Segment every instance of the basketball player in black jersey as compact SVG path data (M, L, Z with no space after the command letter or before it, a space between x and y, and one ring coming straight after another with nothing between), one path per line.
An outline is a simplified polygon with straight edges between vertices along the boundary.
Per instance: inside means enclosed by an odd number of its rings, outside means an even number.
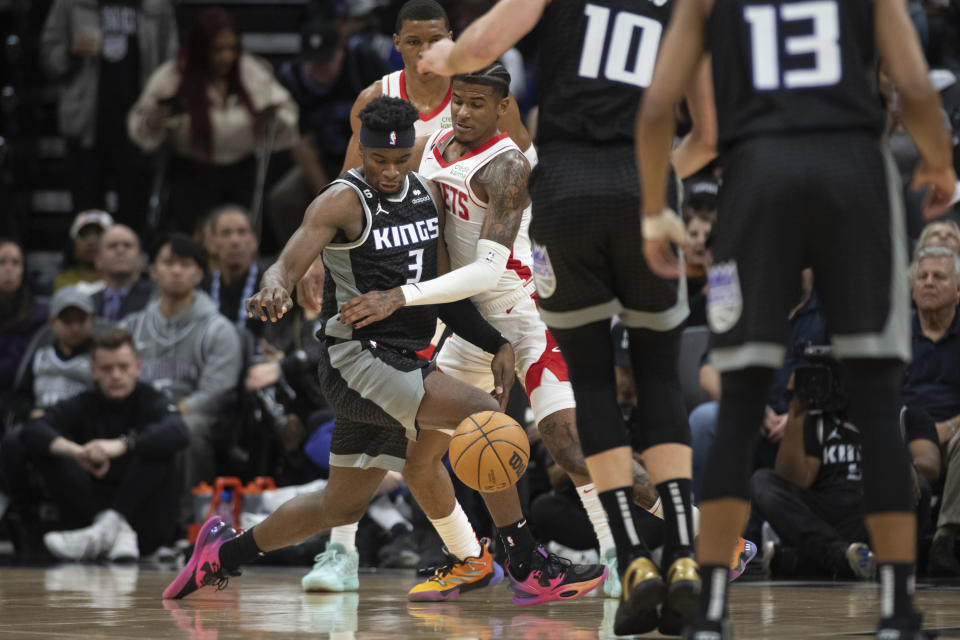
M693 555L690 434L679 382L678 361L681 326L688 312L684 281L657 278L646 266L640 253L639 201L633 146L636 107L651 78L661 35L670 14L671 2L624 0L503 0L467 29L456 42L438 41L423 56L418 68L445 74L464 73L484 66L539 23L540 51L538 73L540 115L536 142L541 162L530 177L535 278L541 314L561 348L575 393L578 431L590 474L598 490L616 542L623 589L613 628L617 635L644 633L658 627L663 634L677 635L694 612L700 581ZM643 461L661 496L666 524L662 567L656 567L627 506L632 500L630 439L617 404L610 319L616 313L629 329L631 353L637 383L638 413L645 434ZM712 157L711 135L702 133L710 103L701 83L690 83L695 132L679 149L676 163L681 174L693 172Z
M688 631L688 638L720 640L732 637L726 622L726 566L731 553L730 541L744 529L748 516L748 475L771 376L783 359L787 315L801 268L811 266L837 354L844 362L849 419L861 429L866 522L879 566L882 610L877 639L894 640L924 638L912 602L916 540L908 454L897 429L903 361L910 357L903 207L895 168L881 138L885 116L875 90L877 55L899 91L904 122L923 158L915 173L914 185L931 184L926 214L934 215L950 200L955 182L948 138L917 38L902 0L679 0L638 124L637 140L642 179L646 254L652 267L668 277L679 268L670 248L663 196L673 125L672 110L704 49L711 46L723 174L709 283L708 308L714 366L723 373L718 432L705 470L698 554L705 586L695 624Z
M501 335L486 323L471 304L460 304L402 309L385 321L357 330L340 322L337 315L324 318L320 381L323 392L338 413L331 448L330 478L324 491L291 499L259 525L239 535L218 517L210 518L201 529L191 560L164 592L164 598L181 598L206 585L223 589L229 576L237 575L240 564L271 550L297 543L320 531L359 520L387 470L402 470L407 448L433 447L435 429L453 429L471 413L499 408L495 399L480 390L436 371L429 362L417 358L415 351L426 347L434 333L438 313L457 333L495 356L492 366L497 385L506 395L515 365L512 348ZM384 288L434 277L447 261L436 238L442 233L442 197L439 188L406 169L415 137L412 125L417 111L404 100L384 97L371 102L363 114L364 128L361 132L363 168L348 172L318 195L306 212L300 227L287 243L277 262L264 275L261 291L247 301L248 314L275 321L292 308L290 290L322 249L327 267L328 316L339 304L369 288ZM416 499L453 499L453 489L445 469L439 465L429 485L409 483ZM514 487L512 497L520 509Z

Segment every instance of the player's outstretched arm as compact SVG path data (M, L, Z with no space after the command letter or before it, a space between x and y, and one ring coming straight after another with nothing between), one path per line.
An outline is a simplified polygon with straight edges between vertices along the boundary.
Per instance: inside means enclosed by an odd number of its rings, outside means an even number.
M948 206L956 186L956 177L952 164L950 140L941 115L941 101L929 78L927 67L917 35L910 20L905 6L897 0L878 0L875 4L875 39L883 66L892 79L901 99L901 115L903 123L919 149L922 159L914 174L914 189L928 183L932 188L924 205L924 217L929 220L943 213Z
M474 71L488 65L513 46L537 24L549 0L500 0L496 5L470 25L460 36L455 43L449 40L440 40L425 51L418 63L417 70L422 73L431 72L447 76Z
M359 201L355 193L347 187L337 185L317 196L307 209L301 224L285 245L278 259L264 274L260 291L246 301L246 309L249 317L257 316L263 321L275 322L291 309L293 305L290 295L293 287L303 276L325 246L332 241L338 230L349 229L352 221L359 221L361 214Z
M680 274L680 265L670 243L682 243L685 239L685 228L676 213L665 210L665 199L672 142L675 131L674 110L693 79L705 48L706 36L705 31L711 0L679 0L659 54L651 85L645 90L641 110L637 118L635 142L639 175L642 189L644 224L644 255L651 270L665 278L677 278Z

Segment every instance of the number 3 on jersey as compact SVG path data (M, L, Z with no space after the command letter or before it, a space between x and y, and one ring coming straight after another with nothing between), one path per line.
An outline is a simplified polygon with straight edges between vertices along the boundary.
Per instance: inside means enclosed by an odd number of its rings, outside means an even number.
M617 12L614 18L609 47L606 47L611 14L610 8L587 3L583 9L588 21L582 48L578 72L581 77L596 79L600 76L604 51L607 50L606 62L603 66L603 77L609 80L646 88L651 81L663 27L661 23L655 19L625 11ZM639 29L639 40L633 60L629 60L635 33Z
M422 248L409 250L409 256L411 261L408 265L408 270L414 273L407 279L406 284L412 284L420 282L423 271L423 263L424 249Z
M816 0L808 2L785 3L780 5L751 5L744 7L744 19L750 25L751 53L754 86L757 90L798 89L836 85L842 78L838 5L832 0ZM808 68L792 68L781 72L781 50L787 57L802 56L812 56L813 67ZM780 29L784 23L806 22L813 26L809 32L804 28L805 33L787 36L781 40Z

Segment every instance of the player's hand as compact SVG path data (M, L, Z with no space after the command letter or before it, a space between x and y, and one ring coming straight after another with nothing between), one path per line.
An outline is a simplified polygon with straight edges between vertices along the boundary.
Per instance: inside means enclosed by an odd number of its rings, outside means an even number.
M449 39L444 39L436 42L426 49L421 55L420 59L417 64L417 71L420 73L433 73L444 76L451 76L455 75L454 70L448 65L448 57L454 46L454 41Z
M268 321L275 322L293 308L293 303L289 293L283 286L266 286L252 297L246 300L246 310L249 318L257 317L264 322Z
M493 374L494 382L494 389L491 395L499 402L501 411L505 411L506 409L512 387L515 379L515 355L512 346L508 343L504 343L499 349L491 363L491 370Z
M955 192L960 190L954 170L950 165L937 169L932 168L922 160L915 170L912 185L912 189L920 189L928 184L930 188L923 202L923 216L925 220L930 221L938 217L948 210L955 201L954 196Z
M296 289L297 297L299 305L305 309L317 312L320 312L322 308L324 279L325 275L322 258L318 257L313 263L308 270L297 284Z
M657 275L663 278L670 279L680 278L681 270L678 254L671 244L684 245L687 241L687 233L682 221L676 213L666 207L659 215L644 215L642 232L643 238L643 251L648 267Z
M388 317L405 303L405 299L400 287L384 291L372 291L365 293L350 300L340 308L340 323L359 329Z

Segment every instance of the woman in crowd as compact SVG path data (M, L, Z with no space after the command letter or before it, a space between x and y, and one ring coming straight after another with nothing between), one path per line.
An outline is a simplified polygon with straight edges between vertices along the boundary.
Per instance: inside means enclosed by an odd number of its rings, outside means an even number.
M257 178L258 150L272 143L272 150L290 148L297 140L297 107L286 90L277 82L268 63L242 51L239 34L232 16L221 8L209 8L197 16L175 58L162 65L154 72L128 117L128 130L133 141L145 150L152 150L169 140L171 151L168 180L167 225L191 234L210 208L224 202L252 203ZM261 163L267 153L258 153Z
M47 322L47 309L36 303L25 281L25 266L24 253L21 245L13 240L0 238L0 397L12 386L19 363L34 333Z

